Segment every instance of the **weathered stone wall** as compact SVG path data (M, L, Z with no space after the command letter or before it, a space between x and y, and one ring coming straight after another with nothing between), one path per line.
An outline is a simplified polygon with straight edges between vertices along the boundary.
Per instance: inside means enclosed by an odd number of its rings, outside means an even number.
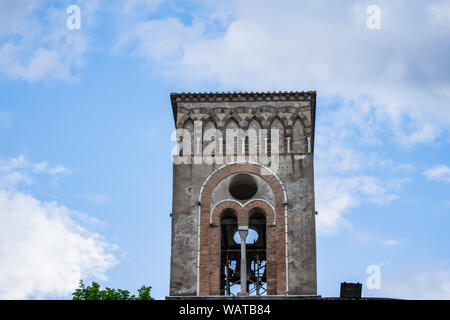
M280 172L280 176L287 190L288 222L288 241L289 263L289 294L316 294L317 290L316 285L317 281L316 276L316 250L315 227L314 187L313 172L313 155L306 155L304 156L294 156L286 157L285 163L289 164L284 170Z

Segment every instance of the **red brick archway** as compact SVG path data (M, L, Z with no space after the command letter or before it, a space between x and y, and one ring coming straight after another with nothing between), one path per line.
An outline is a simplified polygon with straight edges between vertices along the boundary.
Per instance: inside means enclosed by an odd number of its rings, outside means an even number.
M267 287L269 295L281 295L286 294L286 267L285 218L284 214L285 196L282 184L275 175L261 175L262 166L254 163L235 163L220 168L209 177L203 187L200 197L200 252L199 281L199 295L220 295L220 215L226 209L231 209L236 212L239 225L248 225L249 214L252 209L259 208L265 212L266 216L267 248ZM267 182L272 189L275 197L274 209L266 201L257 200L248 202L243 207L238 201L224 201L216 205L212 214L212 221L210 221L211 195L216 185L226 177L236 173L249 173L257 175ZM275 212L275 222L273 209Z

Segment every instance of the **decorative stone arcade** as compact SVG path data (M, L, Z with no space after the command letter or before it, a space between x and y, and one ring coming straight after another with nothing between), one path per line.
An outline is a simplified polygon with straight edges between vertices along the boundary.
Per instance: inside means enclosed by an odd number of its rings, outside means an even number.
M280 92L276 93L223 93L171 94L172 104L177 132L178 148L174 156L171 273L170 292L171 296L316 295L316 265L315 220L313 166L315 107L316 92Z

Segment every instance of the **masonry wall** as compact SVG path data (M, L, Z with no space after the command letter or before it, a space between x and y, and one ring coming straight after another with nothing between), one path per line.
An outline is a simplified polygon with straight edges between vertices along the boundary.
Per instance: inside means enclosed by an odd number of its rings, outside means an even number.
M214 169L214 165L192 165L182 164L173 166L173 177L172 232L171 270L170 275L170 295L197 295L197 252L198 245L197 240L197 215L199 194L201 186L208 176Z
M280 165L277 174L286 189L288 214L288 294L316 294L316 250L315 227L313 148L309 151L305 144L301 145L297 143L296 150L290 150L291 154L286 154L287 149L281 150ZM197 260L198 256L197 219L198 201L201 187L209 175L224 164L213 165L199 164L182 164L173 166L172 243L170 281L170 295L197 295ZM232 116L241 128L245 129L251 120L258 116L263 127L269 128L275 118L280 119L283 124L285 136L293 136L296 119L302 119L302 134L306 137L313 138L313 128L311 124L314 118L311 100L306 99L302 101L278 102L271 101L240 103L224 102L215 103L207 102L182 102L178 103L177 127L182 128L188 120L213 121L219 129L225 127L228 121Z
M283 167L279 174L287 190L288 208L288 250L289 258L288 262L289 278L289 294L301 295L306 294L317 294L316 263L315 213L313 166L313 155L306 155L301 159L295 159L303 156L295 156L283 157Z

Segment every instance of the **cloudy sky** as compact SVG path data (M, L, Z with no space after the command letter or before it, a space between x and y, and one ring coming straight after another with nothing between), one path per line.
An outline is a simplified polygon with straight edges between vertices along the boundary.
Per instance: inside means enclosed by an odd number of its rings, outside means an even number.
M170 157L173 124L169 93L180 91L267 91L314 90L318 92L315 158L317 221L318 293L326 297L339 295L339 282L363 282L363 296L450 299L450 58L450 0L347 1L157 0L81 0L59 1L31 0L0 1L0 299L34 299L69 298L79 279L99 281L102 285L134 291L143 284L152 286L155 298L163 298L169 292L170 227L172 168ZM374 265L380 270L381 286L372 289L366 284ZM80 7L80 30L73 26L71 4ZM373 29L371 5L380 9L379 28Z

